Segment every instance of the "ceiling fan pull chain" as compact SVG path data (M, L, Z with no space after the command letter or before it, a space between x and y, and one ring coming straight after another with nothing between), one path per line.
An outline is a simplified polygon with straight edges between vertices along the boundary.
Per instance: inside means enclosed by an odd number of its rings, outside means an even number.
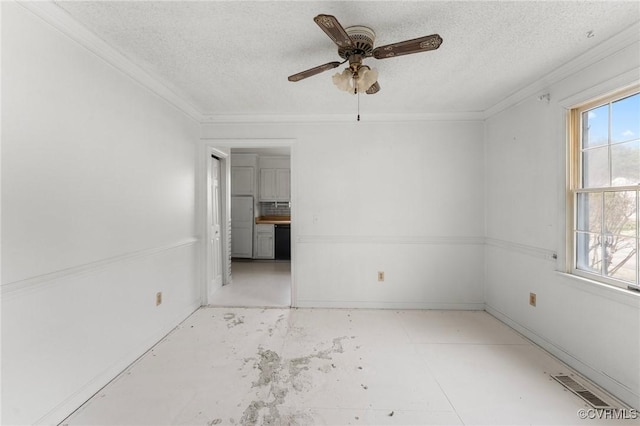
M354 93L357 97L357 121L360 121L360 115L359 111L360 107L360 94L358 90L357 80L356 79L355 75L353 75L352 78L354 90Z

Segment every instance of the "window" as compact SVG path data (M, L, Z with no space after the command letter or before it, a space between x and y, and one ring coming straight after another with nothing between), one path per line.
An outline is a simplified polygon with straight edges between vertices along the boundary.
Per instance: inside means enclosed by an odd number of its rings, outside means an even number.
M640 88L636 87L573 109L570 114L570 184L569 201L572 213L570 254L571 273L609 284L628 288L640 289L639 274L639 223L638 214L640 179Z

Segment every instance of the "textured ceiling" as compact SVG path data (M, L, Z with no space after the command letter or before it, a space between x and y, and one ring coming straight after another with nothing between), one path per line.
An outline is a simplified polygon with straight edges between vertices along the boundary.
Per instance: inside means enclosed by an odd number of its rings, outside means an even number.
M334 14L343 26L364 25L371 27L377 33L376 46L437 33L445 40L439 50L383 60L367 59L365 63L378 69L381 91L375 95L361 95L361 109L371 113L387 114L485 111L503 99L640 20L640 2L599 1L595 2L573 1L419 1L334 2L330 1L203 1L199 2L111 1L56 2L75 19L145 70L165 81L204 114L276 115L353 113L358 98L335 89L330 78L338 70L332 70L296 83L288 82L287 76L315 66L340 59L334 44L312 20L319 13ZM586 37L590 30L596 36Z

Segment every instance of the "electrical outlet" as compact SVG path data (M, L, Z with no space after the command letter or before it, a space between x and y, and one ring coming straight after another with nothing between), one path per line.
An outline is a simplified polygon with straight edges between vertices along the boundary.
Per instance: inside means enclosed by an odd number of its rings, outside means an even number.
M156 306L159 306L162 302L162 292L158 292L156 295Z
M379 282L383 282L385 278L384 275L384 271L378 271L378 280Z
M530 293L529 298L529 303L530 305L535 307L536 305L536 294L534 293Z

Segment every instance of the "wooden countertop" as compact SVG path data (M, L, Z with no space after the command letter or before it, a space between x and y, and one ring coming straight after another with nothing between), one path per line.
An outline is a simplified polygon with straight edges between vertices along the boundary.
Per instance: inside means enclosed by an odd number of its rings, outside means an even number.
M290 224L291 220L290 216L260 216L255 219L255 223L258 224L276 224L280 225L285 224Z

